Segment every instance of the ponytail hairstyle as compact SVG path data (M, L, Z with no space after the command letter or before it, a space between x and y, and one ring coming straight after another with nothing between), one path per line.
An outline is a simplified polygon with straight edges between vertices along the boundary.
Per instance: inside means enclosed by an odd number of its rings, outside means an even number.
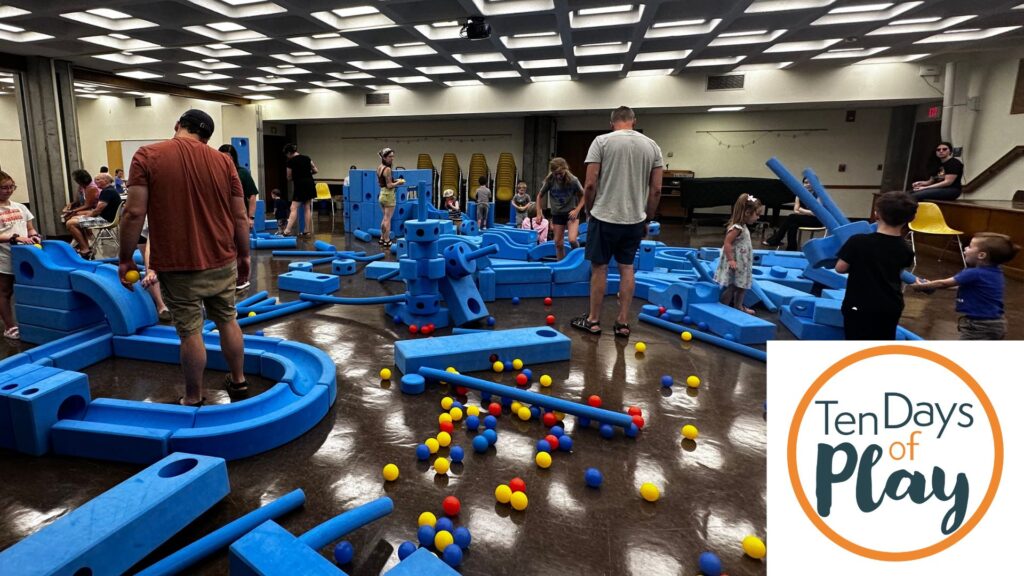
M731 228L735 224L745 225L748 216L757 212L762 206L762 202L751 194L743 193L739 197L734 205L732 214L726 226L727 228Z
M571 181L574 177L569 168L567 161L561 157L555 157L550 160L549 165L549 172L545 178L545 182L553 182L554 174L553 174L555 170L563 170L565 174L565 181L567 182Z

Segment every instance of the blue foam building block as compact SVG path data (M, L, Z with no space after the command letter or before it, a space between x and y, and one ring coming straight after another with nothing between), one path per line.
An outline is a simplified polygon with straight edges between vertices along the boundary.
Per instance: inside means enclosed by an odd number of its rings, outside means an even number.
M497 257L512 260L527 261L529 256L530 250L537 244L520 244L513 241L507 236L501 233L492 231L487 231L482 234L484 246L493 245L498 246L498 250Z
M76 310L93 307L94 303L86 297L67 288L47 288L35 285L15 284L14 289L14 299L19 304L65 310Z
M355 260L348 258L337 258L332 261L332 273L341 276L355 275L357 267Z
M49 343L63 339L67 337L72 336L82 329L77 329L70 331L63 331L41 326L37 326L26 323L20 323L21 340L28 343L35 344ZM86 327L91 329L102 325L98 325Z
M832 326L827 326L815 323L811 318L796 316L791 310L789 306L781 306L780 320L783 325L793 333L796 338L803 340L845 340L845 333L843 329Z
M816 298L808 294L803 297L794 299L789 304L790 313L801 318L808 318L818 324L841 328L845 325L841 309L843 301L823 298Z
M841 274L830 268L815 268L810 266L803 271L803 277L831 289L845 289L847 282L847 275Z
M390 570L384 573L384 576L458 576L459 573L426 548L420 548L407 557Z
M667 308L686 311L692 304L709 303L718 303L721 295L721 289L718 285L707 282L677 282L664 287L651 289L647 299L653 304Z
M555 283L550 286L552 297L582 297L589 296L590 290L590 282L573 282L571 283Z
M518 228L513 226L502 225L498 226L491 225L488 232L502 235L506 237L514 243L528 245L532 247L538 245L538 232L535 230Z
M542 264L527 264L516 266L508 266L497 263L491 266L496 274L496 284L500 285L505 284L517 284L550 283L552 278L552 273L550 268Z
M491 369L490 354L494 353L503 358L519 358L527 365L546 362L568 360L571 350L571 340L551 327L538 327L488 331L489 332L397 341L395 345L395 364L404 373L411 373L424 366L442 369L453 366L462 371Z
M140 329L157 323L157 314L153 301L147 291L137 287L132 290L127 290L121 285L116 267L111 265L103 265L96 268L94 272L78 271L71 273L70 278L72 289L92 299L104 313L111 330L116 335L132 335Z
M338 276L327 274L320 274L305 272L289 272L278 275L278 289L296 292L315 294L331 294L337 291L340 287L340 280Z
M758 283L765 294L776 306L780 306L788 304L795 298L805 297L809 293L769 280L759 280Z
M298 262L293 262L289 263L288 268L289 271L295 271L312 272L313 266L310 262L300 261Z
M761 258L760 265L769 267L776 266L780 266L786 268L798 269L802 270L808 266L807 259L802 252L778 251L755 251L755 254L761 252Z
M97 363L113 355L112 341L113 335L103 326L90 330L77 332L71 337L66 337L56 344L63 344L59 349L53 350L39 351L38 354L50 354L46 357L55 368L77 371Z
M442 233L442 223L451 221L443 220L428 220L422 221L414 220L410 220L405 223L406 238L411 244L419 242L436 241Z
M802 270L790 269L779 266L766 267L764 266L755 266L752 270L752 278L757 281L767 280L809 293L813 288L813 283L804 277ZM717 266L717 262L713 263Z
M298 574L313 576L337 576L345 574L315 550L305 544L272 520L268 520L235 542L230 547L229 567L231 576L294 576Z
M533 261L539 261L545 259L554 259L557 255L555 241L546 241L537 245L528 252L528 260ZM572 249L571 245L567 242L562 241L563 253L569 253Z
M364 267L364 272L365 278L369 279L378 280L382 277L395 271L400 270L400 265L398 262L377 261L371 262Z
M65 419L57 422L51 427L51 439L53 452L60 455L143 464L150 464L164 457L169 453L168 442L172 433L170 430Z
M15 306L15 314L19 321L38 326L69 332L77 331L83 327L95 324L103 320L104 316L101 310L97 307L90 307L72 311L34 306L18 303Z
M495 292L496 298L502 299L515 297L526 298L541 298L551 296L552 284L548 283L533 283L531 284L497 284Z
M731 334L736 342L743 344L760 344L775 337L776 325L732 307L717 303L702 303L690 305L686 311L695 323L706 322L712 332L723 337L727 334Z
M552 272L552 282L557 283L589 282L591 272L590 263L585 258L585 248L577 248L566 253L566 255L561 261L547 264Z
M47 575L122 574L223 498L230 491L224 459L188 454L172 454L147 468L0 553L0 574L16 574L24 576Z
M485 318L489 315L487 308L476 284L472 277L466 276L458 279L447 277L441 279L439 283L440 292L445 301L452 319L452 325L460 326L469 322Z
M45 367L31 363L21 365L8 369L0 375L0 447L13 450L16 446L9 405L9 398L21 391L27 389L37 382L58 374L60 370L50 367Z
M637 265L636 269L644 271L653 271L655 264L655 249L657 245L656 242L648 240L643 240L637 252Z
M296 248L297 244L297 239L294 237L287 237L283 238L253 238L250 242L250 247L254 249L271 249Z
M478 287L482 298L484 302L493 302L496 298L496 274L491 268L479 270L477 274Z
M845 296L845 289L824 289L820 292L822 297L840 301L844 300Z
M75 372L62 371L49 377L14 391L6 398L8 406L15 447L17 451L38 456L49 451L50 428L60 419L81 419L91 398L87 375Z

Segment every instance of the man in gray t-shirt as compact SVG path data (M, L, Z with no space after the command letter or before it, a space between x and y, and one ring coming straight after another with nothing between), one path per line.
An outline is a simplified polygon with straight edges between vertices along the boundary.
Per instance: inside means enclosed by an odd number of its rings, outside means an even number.
M590 302L588 314L573 319L572 326L597 335L601 331L599 320L606 288L608 263L614 257L620 273L619 309L614 328L615 336L629 337L630 331L627 316L635 288L633 264L636 252L646 232L647 222L652 218L660 200L663 163L661 150L653 140L634 130L636 118L631 108L621 106L611 113L611 124L613 131L596 137L587 153L586 183L584 189L587 212L590 216L587 232L586 258L591 262Z
M478 229L482 230L486 228L488 221L489 204L492 199L492 191L486 186L487 182L487 176L480 176L478 180L479 186L476 190L475 196L477 215Z

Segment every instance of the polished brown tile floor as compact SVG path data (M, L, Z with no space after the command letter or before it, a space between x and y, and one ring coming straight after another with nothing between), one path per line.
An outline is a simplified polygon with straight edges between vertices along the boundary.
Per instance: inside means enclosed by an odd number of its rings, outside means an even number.
M331 355L338 367L338 400L325 419L303 437L276 450L229 464L232 493L142 563L142 567L219 526L296 487L306 490L307 506L279 521L296 535L356 505L386 494L396 501L393 515L348 536L356 547L356 560L344 569L351 574L376 574L398 562L394 549L404 540L415 540L417 516L427 509L439 514L441 499L452 493L462 500L460 523L472 530L473 542L462 567L463 574L693 575L701 551L716 551L731 576L765 574L765 563L744 557L739 542L748 532L764 536L766 520L765 365L703 344L685 344L666 332L639 324L629 343L582 334L569 328L569 318L585 309L585 299L557 299L551 308L560 329L574 340L572 361L530 367L555 379L551 393L572 400L598 393L610 409L641 406L648 425L638 439L602 440L594 429L576 431L571 417L566 424L576 443L572 454L556 453L551 469L541 470L533 462L534 444L543 434L542 425L501 417L496 450L481 456L472 452L464 429L453 436L468 455L443 478L415 459L414 446L436 433L442 389L411 398L377 377L379 369L393 362L393 340L410 337L375 307L322 307L250 330L317 345ZM3 488L0 492L0 549L4 549L135 473L138 466L47 456L38 459L0 451ZM176 367L123 360L109 360L88 369L94 395L170 403L180 394ZM909 297L904 325L928 338L956 338L952 293ZM548 312L539 300L529 299L516 306L504 300L488 306L502 328L540 325ZM517 475L526 480L530 506L518 513L494 501L493 489ZM672 245L719 245L719 230L708 228L692 239L681 225L667 225L662 240ZM275 290L275 276L286 269L288 262L258 255L253 289ZM1012 338L1024 337L1021 284L1012 280L1006 288ZM360 276L343 278L341 294L356 295L400 292L399 285L367 282ZM661 375L699 375L704 381L698 390L660 388ZM952 274L956 267L923 257L918 272L928 278ZM226 551L195 567L193 574L227 574ZM662 488L662 500L649 504L638 497L638 485L649 480ZM606 481L600 490L587 489L581 477L588 466L600 468ZM402 469L399 481L385 485L379 471L391 461ZM209 396L215 402L229 401L216 387L221 376L208 372ZM678 429L689 422L701 428L697 442L683 441ZM319 238L370 250L358 242L322 234ZM636 356L632 344L641 340L649 345L645 355ZM507 372L495 379L510 384L515 373ZM612 302L606 302L605 314L613 315ZM254 394L269 383L258 382ZM18 351L8 343L5 354Z

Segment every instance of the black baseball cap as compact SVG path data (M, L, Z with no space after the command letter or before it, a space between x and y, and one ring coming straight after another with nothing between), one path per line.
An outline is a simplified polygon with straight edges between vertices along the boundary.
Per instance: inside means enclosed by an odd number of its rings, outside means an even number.
M202 138L207 139L211 137L215 128L214 122L210 115L203 111L198 109L190 109L183 114L179 119L179 123L195 129L197 134Z

